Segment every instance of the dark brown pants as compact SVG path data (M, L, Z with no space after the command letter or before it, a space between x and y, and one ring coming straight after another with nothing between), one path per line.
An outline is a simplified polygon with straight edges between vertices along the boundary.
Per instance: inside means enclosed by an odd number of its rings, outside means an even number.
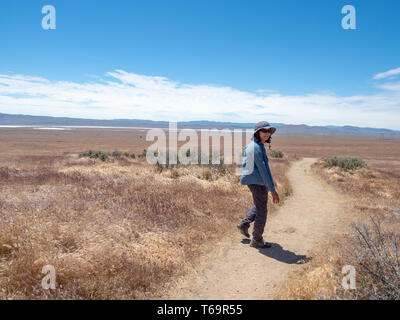
M248 212L246 216L239 224L244 226L249 227L251 222L254 222L254 226L252 236L255 241L263 241L263 237L262 237L266 223L267 217L268 188L264 185L259 185L251 184L253 185L248 185L253 197L254 204Z

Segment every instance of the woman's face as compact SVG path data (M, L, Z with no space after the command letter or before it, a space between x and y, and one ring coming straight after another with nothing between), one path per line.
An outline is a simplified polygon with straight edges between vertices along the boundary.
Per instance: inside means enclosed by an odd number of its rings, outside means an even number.
M268 140L271 135L271 129L261 129L259 132L260 140L264 143Z

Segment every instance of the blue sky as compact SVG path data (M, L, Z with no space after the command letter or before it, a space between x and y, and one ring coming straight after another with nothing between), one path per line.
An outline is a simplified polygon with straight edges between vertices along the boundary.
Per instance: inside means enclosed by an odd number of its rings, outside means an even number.
M98 118L142 118L158 120L209 120L247 122L257 121L262 117L274 122L341 125L345 124L400 129L400 102L400 72L395 71L400 67L400 0L329 1L319 0L240 1L206 0L133 1L73 0L21 1L1 0L0 5L0 112L9 113ZM341 26L341 7L349 4L356 8L357 30L344 30ZM43 30L41 8L49 3L56 8L56 30Z

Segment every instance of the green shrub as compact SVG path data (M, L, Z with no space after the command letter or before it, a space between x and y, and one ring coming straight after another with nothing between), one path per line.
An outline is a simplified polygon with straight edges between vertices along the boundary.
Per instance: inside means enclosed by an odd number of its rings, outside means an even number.
M283 152L278 150L270 150L269 152L268 150L268 155L273 158L283 158Z
M359 158L343 157L337 157L336 156L329 158L325 159L325 166L328 167L336 166L346 171L364 167L366 166L366 164L363 160Z
M79 158L86 157L90 157L91 153L92 155L92 150L87 150L83 152L80 152L78 156Z
M203 179L210 180L211 178L211 172L217 176L223 176L232 173L233 169L225 164L224 157L214 152L208 155L204 154L199 155L198 153L192 155L188 149L185 154L187 158L192 156L192 160L198 160L196 164L190 160L188 164L190 164L202 167L207 168L201 178ZM159 156L160 157L159 161L155 163L158 172L161 172L166 169L171 169L178 168L184 165L179 159L179 155L175 152L167 150L168 151L155 152L155 156ZM176 163L170 163L170 156L176 159ZM160 160L164 158L165 156L165 163L161 163ZM207 163L201 164L202 158ZM212 163L213 159L216 163Z
M112 156L116 158L120 158L122 156L122 152L115 150L117 151L113 151L112 154Z
M103 161L104 161L108 160L109 156L109 153L101 151L96 151L91 158L97 158Z
M178 154L176 152L172 152L168 150L166 151L156 152L153 154L157 157L159 157L159 161L156 164L157 165L162 166L166 169L170 168L171 169L176 167L180 167L181 165ZM177 163L170 163L170 154L172 158L175 158L176 162ZM160 163L160 161L163 162L164 162L165 159L165 163Z
M93 158L97 158L103 161L104 161L108 160L109 156L109 153L101 151L86 150L86 151L79 153L79 158L86 157Z
M140 158L145 158L146 156L147 151L145 148L142 153L137 156Z

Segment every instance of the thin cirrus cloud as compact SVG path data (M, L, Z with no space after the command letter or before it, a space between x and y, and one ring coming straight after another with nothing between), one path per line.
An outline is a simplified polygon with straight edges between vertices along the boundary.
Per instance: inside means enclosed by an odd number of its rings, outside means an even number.
M199 120L208 120L234 122L256 122L262 119L274 122L315 125L348 125L400 129L400 83L381 83L379 93L371 95L338 96L331 92L320 92L313 94L291 96L272 92L266 89L251 92L243 91L229 87L204 84L183 84L164 77L141 75L120 70L116 70L92 81L80 83L63 81L51 81L45 78L26 75L0 75L0 112L4 113L71 117L101 119L140 119L182 121ZM380 79L386 78L380 75Z
M385 79L386 78L398 75L400 74L400 67L398 68L392 69L388 71L376 74L373 78L375 80Z

